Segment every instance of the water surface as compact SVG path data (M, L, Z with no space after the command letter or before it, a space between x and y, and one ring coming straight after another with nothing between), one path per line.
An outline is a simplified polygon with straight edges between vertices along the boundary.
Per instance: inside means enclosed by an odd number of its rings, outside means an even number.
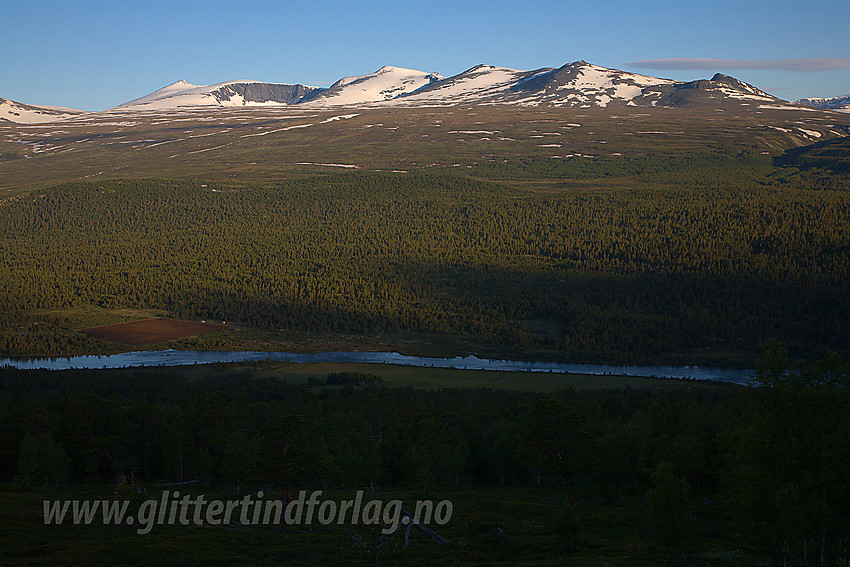
M245 351L199 351L167 350L163 351L138 351L109 355L92 355L28 359L24 358L0 358L0 366L9 366L20 369L45 369L56 370L79 369L96 369L153 366L173 366L270 360L303 363L320 362L341 363L391 364L408 366L498 371L516 371L608 375L626 375L648 377L710 380L746 384L755 371L748 369L736 369L690 366L650 366L583 364L535 361L516 361L480 358L472 355L464 357L444 358L410 356L392 352L336 352L302 353Z

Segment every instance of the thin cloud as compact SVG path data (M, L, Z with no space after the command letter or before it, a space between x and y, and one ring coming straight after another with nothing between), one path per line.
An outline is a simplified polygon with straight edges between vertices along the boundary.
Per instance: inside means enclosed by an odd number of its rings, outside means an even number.
M850 68L850 58L816 58L773 60L745 60L702 58L668 58L646 60L631 62L626 65L637 67L664 70L743 69L763 69L807 72L828 71Z

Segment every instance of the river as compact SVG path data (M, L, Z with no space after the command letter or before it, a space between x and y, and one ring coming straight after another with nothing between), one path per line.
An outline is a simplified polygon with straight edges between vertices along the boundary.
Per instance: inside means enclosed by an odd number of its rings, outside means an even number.
M45 369L56 370L79 369L96 369L151 366L173 366L270 360L300 363L322 362L339 363L391 364L408 366L498 371L518 371L608 375L626 375L648 377L709 380L746 384L755 371L748 369L736 369L690 366L651 366L580 364L533 361L516 361L480 358L471 355L466 357L440 358L410 356L392 352L336 352L302 353L244 351L197 351L167 350L163 351L138 351L109 355L89 355L66 357L36 358L0 358L0 366L9 366L20 369Z

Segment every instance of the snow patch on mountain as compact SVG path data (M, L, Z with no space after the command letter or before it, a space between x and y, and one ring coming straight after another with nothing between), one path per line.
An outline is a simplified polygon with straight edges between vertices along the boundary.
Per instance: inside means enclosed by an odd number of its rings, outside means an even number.
M584 108L626 106L631 107L720 107L730 105L758 106L790 104L739 80L719 73L711 78L685 82L647 76L599 66L580 60L555 68L550 67L526 71L481 64L446 79L438 74L391 66L386 66L366 75L342 77L327 89L298 84L279 84L245 80L224 82L213 85L195 85L181 80L112 109L115 114L137 111L162 111L169 121L178 109L184 114L198 113L197 120L216 119L201 117L210 107L304 107L312 110L337 107L489 105L511 104L531 107L540 106ZM27 119L20 110L0 107L0 119L52 121L57 115L45 116L46 111L30 111ZM850 99L842 103L850 110ZM813 106L820 99L809 99ZM97 115L102 119L108 112Z
M4 119L14 123L25 124L36 124L52 122L69 118L82 114L82 111L60 107L29 105L2 98L0 98L0 120Z
M447 78L405 96L396 102L404 105L425 102L435 102L447 104L454 104L473 101L477 99L492 99L508 89L515 82L528 78L533 72L523 71L481 64L457 75Z
M287 105L296 104L314 92L322 89L299 84L295 85L271 83L247 80L230 81L211 85L196 85L180 80L143 97L128 102L118 106L116 110L130 109L135 110L168 110L183 107L198 107L211 106L216 107Z
M385 66L375 72L366 75L345 77L334 83L330 88L315 93L304 103L314 106L341 106L372 103L389 100L412 92L443 79L442 75L392 66Z
M814 108L825 110L831 110L843 112L850 112L850 94L841 96L828 98L806 98L797 100L794 104Z
M525 80L517 82L511 89L509 99L528 105L572 106L586 107L595 106L605 107L612 103L633 105L636 98L647 95L647 88L672 84L671 80L645 76L590 64L584 61L577 61L543 73L537 73Z

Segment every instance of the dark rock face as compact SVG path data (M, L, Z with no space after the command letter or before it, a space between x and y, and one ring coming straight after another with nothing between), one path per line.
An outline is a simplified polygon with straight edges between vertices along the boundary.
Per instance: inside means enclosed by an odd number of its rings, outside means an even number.
M717 73L709 80L703 79L671 85L667 85L651 88L660 95L656 104L660 106L674 107L695 106L717 106L732 103L734 99L728 94L728 90L738 91L743 96L762 97L773 100L778 100L771 95L733 77Z
M581 67L587 64L583 61L578 61L544 73L540 73L546 69L530 72L527 79L521 79L515 84L511 86L510 90L519 93L531 93L556 89L560 86L568 84L576 79L581 71Z
M716 73L711 80L712 82L716 82L728 84L728 85L737 87L746 85L747 84L733 77L719 73Z
M221 87L212 92L215 99L220 102L230 100L235 96L241 96L244 102L254 102L258 103L269 102L288 104L296 104L315 92L323 89L309 87L299 84L295 85L262 83L233 83Z
M725 85L734 89L738 90L758 96L762 96L770 98L776 98L745 82L739 80L733 77L717 73L712 77L711 82Z
M724 101L726 97L720 92L715 90L719 85L709 80L701 79L684 83L672 85L667 85L656 88L660 95L656 102L657 106L676 107L715 105Z

